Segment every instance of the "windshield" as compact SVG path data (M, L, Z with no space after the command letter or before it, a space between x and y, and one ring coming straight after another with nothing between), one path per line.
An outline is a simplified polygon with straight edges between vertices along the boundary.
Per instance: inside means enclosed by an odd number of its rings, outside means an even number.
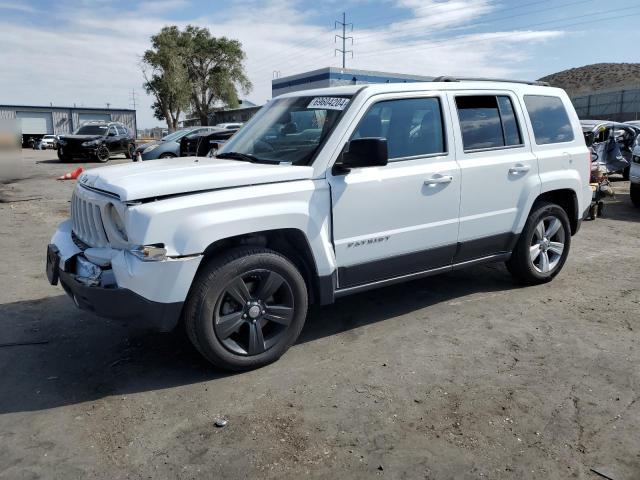
M277 99L272 101L259 111L250 122L236 133L218 152L218 156L223 157L227 154L236 153L251 157L256 161L268 163L287 163L305 165L310 163L319 147L331 131L349 102L351 96L317 97L306 96Z
M174 141L180 139L187 134L190 130L182 129L169 134L162 138L162 141Z
M106 132L108 127L105 125L85 125L77 129L75 133L77 135L104 135Z

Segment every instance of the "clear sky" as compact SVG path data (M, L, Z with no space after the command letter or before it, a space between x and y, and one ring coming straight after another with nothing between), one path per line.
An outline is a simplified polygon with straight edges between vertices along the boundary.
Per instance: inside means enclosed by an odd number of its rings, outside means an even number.
M448 75L489 76L533 79L558 71L597 62L640 62L640 0L625 0L609 2L582 0L462 0L443 1L423 0L266 0L210 1L188 0L130 1L63 0L47 2L39 0L0 0L0 103L69 105L129 107L132 88L138 93L138 125L143 128L163 124L153 118L150 106L153 100L143 92L139 59L149 44L149 37L166 24L207 26L215 36L227 36L241 41L247 54L246 68L255 88L246 98L260 105L271 96L271 80L276 70L283 76L328 66L340 66L341 58L334 56L334 22L345 10L348 22L354 23L353 58L347 57L347 67L425 75Z

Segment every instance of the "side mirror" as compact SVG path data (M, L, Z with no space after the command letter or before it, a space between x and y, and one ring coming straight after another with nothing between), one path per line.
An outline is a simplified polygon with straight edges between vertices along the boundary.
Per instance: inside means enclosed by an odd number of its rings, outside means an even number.
M387 138L371 138L361 138L352 140L347 144L342 156L342 161L340 165L345 171L354 168L382 166L388 165L388 157Z
M593 145L595 138L595 132L591 131L587 132L584 132L584 136L586 145L587 147L591 147Z

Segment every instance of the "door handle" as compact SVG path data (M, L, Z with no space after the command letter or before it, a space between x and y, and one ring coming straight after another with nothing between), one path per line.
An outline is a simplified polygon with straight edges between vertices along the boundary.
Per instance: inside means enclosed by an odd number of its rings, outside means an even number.
M450 175L440 175L438 174L424 181L424 184L428 186L439 184L451 183L453 179L454 178Z
M525 173L529 171L531 167L528 165L520 164L516 164L509 169L509 173L514 174L518 174Z

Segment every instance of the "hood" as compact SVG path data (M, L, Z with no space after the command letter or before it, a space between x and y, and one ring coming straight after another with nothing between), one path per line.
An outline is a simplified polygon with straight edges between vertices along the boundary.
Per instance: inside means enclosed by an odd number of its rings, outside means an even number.
M136 146L136 151L142 151L148 147L155 144L160 144L165 142L155 141L151 141L153 142L150 142L142 144Z
M100 135L63 135L65 136L60 136L60 139L62 139L66 141L69 140L73 140L88 141L92 140L101 139L104 137Z
M117 195L123 201L129 201L209 190L288 181L310 179L313 175L313 168L309 166L277 165L258 164L240 161L206 158L188 157L117 165L92 169L83 173L78 180L81 184Z

